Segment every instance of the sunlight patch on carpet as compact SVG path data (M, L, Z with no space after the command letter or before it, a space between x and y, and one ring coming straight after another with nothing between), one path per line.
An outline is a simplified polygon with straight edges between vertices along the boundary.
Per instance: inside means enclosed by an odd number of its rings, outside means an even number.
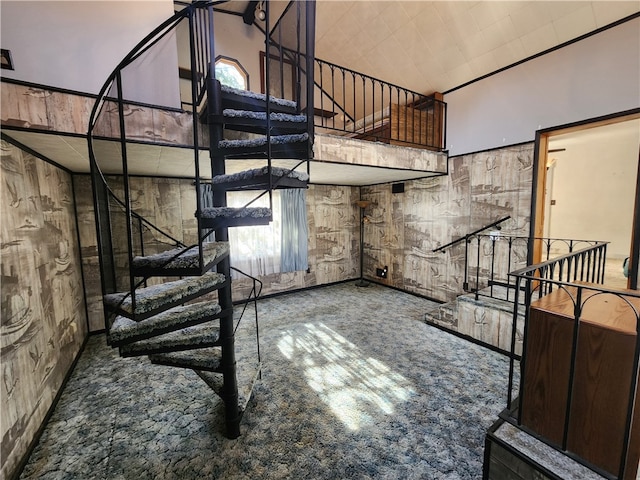
M416 393L407 379L376 359L366 356L358 347L324 324L305 324L293 330L286 331L278 343L279 350L286 358L302 369L309 385L329 407L339 420L343 422L350 430L356 431L366 425L376 423L376 416L393 414L398 403L406 401Z

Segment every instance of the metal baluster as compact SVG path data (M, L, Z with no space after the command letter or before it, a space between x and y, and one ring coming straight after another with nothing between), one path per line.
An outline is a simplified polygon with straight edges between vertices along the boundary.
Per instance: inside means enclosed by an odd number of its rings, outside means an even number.
M323 63L317 62L319 68L320 86L320 99L321 119L321 124L323 127L327 127L326 119L324 115L324 99L323 74ZM334 128L335 126L335 119L334 121Z
M479 283L480 261L480 238L481 237L477 236L477 254L476 279L475 300L478 300L479 296L478 291L479 293Z
M336 77L336 68L344 76L344 72L342 68L338 66L335 67L331 67L331 75L332 77L331 81L332 87L331 87L333 91L331 95L332 95L332 103L331 101L332 108L331 113L332 111L332 128L336 129L335 124L335 119L339 110L341 109L340 104L345 102L340 102L340 100L336 98L336 91L337 89L335 85L336 80L340 81L340 77ZM338 110L335 110L337 106Z
M494 279L495 257L495 246L496 240L495 236L490 236L491 244L492 248L491 253L491 259L490 280L491 280L490 285L490 295L493 299L493 289Z
M515 238L513 237L509 237L508 242L508 250L507 273L507 291L506 300L509 301L510 287L510 278L511 278L508 272L512 270L512 250L513 242ZM516 297L516 307L517 305L517 295Z
M342 104L346 106L346 82L345 77L346 79L345 70L341 68L342 74ZM335 129L335 114L333 118L333 124Z
M583 288L578 286L576 294L576 301L574 307L574 323L572 339L572 343L570 359L571 359L568 383L567 398L565 409L565 418L563 430L562 446L562 450L566 451L567 449L568 432L570 423L571 413L571 409L573 394L573 388L576 366L576 361L578 344L580 319L582 307L582 296Z

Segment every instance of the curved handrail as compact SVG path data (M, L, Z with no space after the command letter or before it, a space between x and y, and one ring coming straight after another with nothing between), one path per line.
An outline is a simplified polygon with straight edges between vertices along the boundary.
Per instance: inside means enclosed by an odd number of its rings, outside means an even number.
M105 113L104 109L107 102L118 102L119 133L113 136L113 141L120 142L123 154L122 174L127 177L125 146L126 140L123 115L123 105L129 101L124 98L122 79L123 71L142 55L177 28L185 19L189 19L191 40L195 33L191 27L193 23L192 18L204 18L195 16L201 10L205 16L215 4L224 2L216 1L197 1L177 12L154 29L135 45L113 70L101 88L90 114L87 135L89 157L92 175L94 202L96 206L96 220L98 231L98 243L101 272L109 271L108 277L102 276L102 286L103 294L119 290L117 286L125 278L117 275L113 258L107 260L103 259L104 251L113 253L114 243L111 236L109 222L113 221L109 206L112 199L122 207L129 218L126 224L129 262L128 296L132 297L135 308L135 296L132 292L147 281L149 277L135 277L130 265L133 258L133 242L132 221L135 219L166 236L178 247L183 249L174 258L167 260L167 263L178 257L196 245L188 246L167 234L132 210L127 187L123 199L119 198L107 181L101 168L96 150L96 129L101 115ZM197 147L196 126L197 113L194 108L194 146ZM209 68L206 57L201 55L199 68ZM117 99L109 94L115 85L117 89ZM193 95L197 97L196 89L203 85L192 85ZM203 260L202 248L200 249L200 264ZM195 65L194 61L192 53L192 65ZM201 48L208 49L208 44ZM201 239L197 245L201 246ZM197 204L200 200L198 195Z
M188 245L161 230L132 209L129 195L126 149L127 136L123 115L124 105L131 102L124 97L126 93L123 87L124 70L175 30L180 23L188 19L191 46L192 96L195 102L201 103L207 84L201 80L215 81L215 70L209 58L214 58L213 29L213 6L226 2L202 0L189 4L178 2L182 8L154 29L135 45L110 73L99 92L90 114L87 137L92 176L94 183L94 198L98 227L98 246L100 251L112 255L116 248L125 252L125 246L112 241L110 223L114 218L109 208L112 200L125 210L126 219L121 225L126 225L130 268L137 248L132 230L133 220L159 232L182 250L162 263L166 265L195 246L200 247L200 265L203 261L202 244L213 230L200 228L200 215L198 219L199 232L197 245ZM120 198L109 184L100 164L100 153L97 149L97 139L119 141L123 150L122 173L125 184L124 198ZM120 125L119 131L111 138L95 135L102 120L101 116L108 113L105 107L112 102L117 102ZM117 273L113 258L104 258L110 276L103 285L103 294L119 290L120 282L125 281L123 276ZM246 208L265 195L269 195L271 204L271 190L280 184L288 174L298 169L307 161L303 160L288 170L287 175L277 179L268 178L270 187L244 206ZM128 286L132 296L136 288L145 283L149 276L139 277L130 269ZM198 122L197 108L193 108L194 145L196 149L200 138L197 134ZM195 153L196 168L197 212L201 211L198 161ZM267 138L270 134L270 117L267 113ZM104 241L105 249L99 243ZM100 259L102 268L103 259L101 254ZM270 141L266 142L270 150ZM271 162L269 153L269 168Z

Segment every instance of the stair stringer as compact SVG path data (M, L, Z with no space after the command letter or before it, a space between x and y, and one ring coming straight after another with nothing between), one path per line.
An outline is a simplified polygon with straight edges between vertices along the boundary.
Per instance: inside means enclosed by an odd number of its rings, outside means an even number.
M222 86L212 75L207 82L208 102L206 119L209 128L211 168L213 183L220 178L225 180L211 191L213 208L206 211L227 209L227 191L238 189L238 182L226 175L225 158L247 155L248 159L253 155L266 161L266 180L250 176L243 180L247 190L254 190L257 196L268 195L272 204L272 191L280 181L285 180L292 183L289 188L307 188L308 175L297 171L273 173L271 159L274 151L279 155L287 151L287 158L302 159L298 166L310 160L312 151L309 133L299 131L307 128L307 122L300 122L302 115L292 116L299 123L288 126L292 134L277 137L277 143L272 143L276 137L268 135L272 128L271 118L286 114L271 110L298 108L296 103L249 92L237 91ZM238 389L238 380L233 319L231 315L223 315L220 319L220 337L221 357L219 370L222 375L222 382L215 382L214 390L222 397L225 407L225 419L228 437L234 438L240 435L239 425L260 370L260 361L249 390L240 395ZM243 101L250 99L252 111L245 111L245 121L252 126L253 133L266 133L266 140L258 146L251 140L246 142L246 148L243 153L241 140L238 149L231 153L224 137L225 129L243 131L242 118L236 116L231 124L225 124L225 117L223 113L228 106ZM238 226L264 222L260 218L244 217L240 215L237 221L220 222L211 218L200 219L200 224L214 229L216 241L228 242L230 226ZM231 283L218 290L218 301L223 311L232 307ZM217 264L217 272L231 279L230 258L226 257ZM206 381L211 386L214 374L208 373ZM259 210L250 205L247 209ZM273 145L278 145L278 150L273 150ZM271 219L271 209L269 209L269 222ZM296 145L288 150L288 145ZM255 120L264 120L261 124ZM259 131L261 125L264 131Z
M240 434L239 427L242 413L239 407L239 403L235 353L235 338L233 326L233 314L228 314L220 317L220 336L219 340L222 354L220 367L222 375L222 387L217 392L223 401L225 409L225 419L227 436L232 439L237 438ZM217 145L223 138L223 126L219 123L209 123L210 155L212 177L225 174L225 156L218 153ZM222 95L220 83L210 76L207 84L209 102L207 107L211 113L222 115ZM218 291L218 301L222 309L233 309L231 283L227 287ZM222 190L212 191L214 207L227 207L226 191ZM218 272L230 279L231 275L229 256L215 266ZM214 230L215 240L228 242L228 227L223 226Z

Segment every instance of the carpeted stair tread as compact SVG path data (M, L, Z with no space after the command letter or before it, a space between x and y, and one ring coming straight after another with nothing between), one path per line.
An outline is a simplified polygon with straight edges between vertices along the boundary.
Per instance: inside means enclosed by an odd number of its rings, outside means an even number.
M202 209L202 218L210 219L223 218L231 218L235 219L248 218L252 218L256 219L263 218L271 218L271 209L264 207L249 207L245 208L223 207L211 207Z
M231 94L259 101L266 102L266 94L252 92L247 90L242 90L233 88L223 84L221 86L221 91L227 94ZM269 99L270 103L290 108L296 108L297 103L294 101L283 99L276 97L270 96Z
M202 349L148 355L151 362L155 364L165 365L184 368L190 368L196 370L202 370L212 372L220 372L222 354L220 348L214 347L200 348Z
M251 398L253 390L260 374L262 365L258 362L250 377L245 378L238 378L238 402L240 412L243 412ZM222 396L223 386L223 377L219 374L212 372L200 370L194 370L207 384L210 388L220 396ZM248 372L238 372L238 377L240 377L240 373L250 373Z
M133 260L133 266L135 270L160 268L167 269L182 269L197 268L199 265L199 250L197 245L186 250L183 248L177 248L147 256L136 256ZM229 251L229 242L211 242L203 244L203 253L204 265L208 265L228 255Z
M268 175L268 165L260 168L248 170L231 174L214 176L212 179L212 184L222 184L236 182L247 181L264 175ZM284 177L285 175L290 178L294 178L303 182L309 181L309 176L306 172L292 171L290 169L278 167L271 167L271 175L278 177Z
M161 335L173 330L177 330L213 319L221 313L221 307L213 302L201 302L178 306L141 321L135 321L123 316L117 316L109 332L109 339L112 345L116 346L120 344L132 342L155 335Z
M223 150L247 149L252 148L262 147L267 145L267 136L260 136L252 139L228 140L222 140L218 142L218 147ZM271 145L279 145L299 143L307 141L309 137L307 133L303 133L299 134L279 135L274 135L269 138Z
M104 295L103 302L106 307L119 310L130 316L149 314L164 307L169 304L174 304L195 298L200 295L221 287L225 282L224 275L214 272L209 272L201 276L190 277L157 285L137 289L135 293L135 313L133 309L131 295L127 292L122 292Z
M223 376L218 373L200 370L195 369L195 373L198 374L213 391L221 397L222 393L224 382Z
M120 355L125 356L142 355L178 351L215 346L219 340L219 325L212 323L195 325L125 345L120 348Z
M260 111L229 109L224 109L223 112L223 116L229 118L260 120L266 121L266 112ZM307 121L307 115L299 115L274 112L270 114L270 120L280 122L302 123Z

